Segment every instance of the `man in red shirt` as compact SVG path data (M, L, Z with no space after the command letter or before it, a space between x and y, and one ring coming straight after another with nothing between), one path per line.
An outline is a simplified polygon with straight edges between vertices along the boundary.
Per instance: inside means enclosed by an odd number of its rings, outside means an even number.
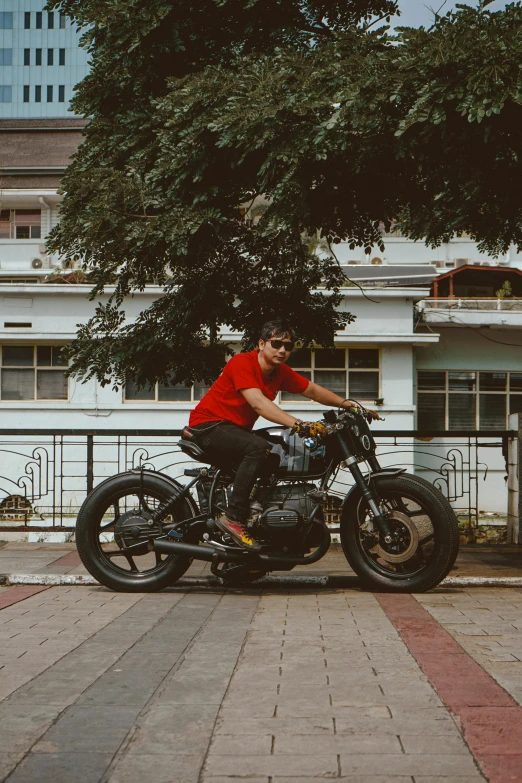
M189 421L188 435L213 459L239 464L235 477L232 495L227 512L216 521L220 529L228 534L240 545L255 552L262 547L250 535L245 524L249 514L249 497L255 482L261 473L263 464L267 457L267 442L251 431L259 416L286 427L293 427L301 434L309 434L310 426L321 427L321 425L303 422L280 408L273 401L280 390L300 395L328 406L348 406L354 404L297 373L285 364L294 346L293 331L287 323L280 319L266 322L261 330L258 350L237 354L229 360L220 376L192 412Z

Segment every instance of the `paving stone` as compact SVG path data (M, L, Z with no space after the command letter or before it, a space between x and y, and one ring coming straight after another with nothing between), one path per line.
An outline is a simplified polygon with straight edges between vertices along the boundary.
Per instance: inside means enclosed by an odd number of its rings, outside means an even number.
M197 705L189 704L177 705L174 710L171 705L163 706L154 703L147 712L139 718L130 742L126 750L127 754L194 755L202 755L206 753L218 711L218 707L213 705Z
M370 754L393 753L402 753L401 746L397 736L375 733L371 735L361 734L357 735L339 734L332 736L302 736L276 735L273 750L273 754L294 755L301 753L323 755L346 753Z
M258 755L265 756L270 755L272 751L273 739L272 735L247 736L235 735L219 735L213 738L208 757L216 755L225 755L236 756L236 758L241 758L245 752L249 755ZM299 737L299 740L309 741L313 738L307 737ZM325 739L325 737L318 737L319 742ZM290 753L300 751L293 751L289 750Z
M33 753L67 753L71 752L88 753L115 753L125 738L138 715L139 709L135 707L128 707L103 705L101 706L76 706L69 708L55 724L46 732L44 736L33 748Z
M443 745L444 753L453 754L458 754L460 753L469 754L469 749L461 736L449 736L445 737L443 743L434 741L433 736L427 735L412 735L401 732L400 739L406 754L440 754L441 750L441 745Z
M260 718L254 717L248 711L240 721L234 719L228 720L222 716L224 712L220 711L216 725L215 734L257 735L262 734L282 734L299 735L334 734L334 725L331 718L318 717L304 718L290 718L286 719L279 717Z
M451 777L451 783L483 783L485 779L478 770L474 775L459 776L461 775ZM423 776L415 776L415 783L448 783L448 779L437 776Z
M200 779L202 783L232 783L238 780L246 780L250 783L270 783L271 779L266 776L260 777L254 777L242 778L235 775L233 777L229 776L224 777L222 776L210 776L205 775ZM284 778L285 781L289 780L288 778Z
M7 779L7 783L73 783L99 783L111 760L111 754L67 752L56 754L29 754L20 765Z
M341 774L348 776L353 775L410 775L414 776L431 774L451 778L456 775L473 775L476 770L475 762L471 754L444 754L441 747L439 754L409 754L351 755L341 754Z
M366 775L357 775L355 776L343 776L334 778L336 783L412 783L412 776L378 775L369 777ZM284 777L276 776L270 779L272 783L301 783L302 778L290 777ZM458 779L452 779L450 783L460 783L460 778ZM209 778L209 783L213 783L214 778ZM477 783L475 778L472 783ZM226 779L231 782L231 778ZM420 779L416 778L416 783ZM438 782L441 783L441 778Z
M201 760L197 757L169 755L162 756L158 755L144 755L127 756L121 760L117 760L114 766L110 771L106 779L112 783L159 783L198 783L201 764Z
M3 749L3 742L2 744L2 752L0 752L0 780L4 780L15 768L18 763L23 759L23 752L9 752Z
M208 775L235 776L244 777L262 775L298 776L304 778L311 777L332 777L338 775L338 766L337 757L333 754L324 756L304 755L285 755L251 756L246 754L239 757L232 757L216 755L208 758L205 765L204 774Z

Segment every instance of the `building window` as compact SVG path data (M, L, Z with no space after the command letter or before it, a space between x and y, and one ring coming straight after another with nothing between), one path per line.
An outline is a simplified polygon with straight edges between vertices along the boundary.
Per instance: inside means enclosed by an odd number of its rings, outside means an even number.
M26 84L23 88L23 102L27 104L30 100L30 86Z
M0 12L0 29L13 29L13 12Z
M421 430L502 429L507 428L507 416L511 413L522 412L522 373L513 372L437 371L419 371L417 400L418 416L417 428Z
M54 49L48 49L47 52L47 65L50 66L54 65Z
M0 239L41 239L41 210L22 210L24 209L10 210L0 210Z
M134 382L128 381L125 387L124 396L124 402L195 402L201 400L211 386L198 383L191 388L181 384L177 384L172 386L159 384L155 384L153 388L148 387L139 390Z
M59 102L65 102L65 87L64 85L60 85L58 89L58 98Z
M24 66L30 66L30 49L26 48L25 50L24 48Z
M61 66L65 66L66 62L66 52L65 48L60 48L59 51L59 65Z
M30 29L31 25L31 12L25 12L24 15L24 28L26 29Z
M35 65L37 66L41 66L42 64L42 49L38 47L35 51Z
M60 29L65 29L66 25L66 15L60 12L59 17L59 23Z
M12 102L12 85L0 85L0 103L8 103Z
M330 349L295 349L288 364L303 376L329 389L345 399L349 397L361 400L373 400L379 396L379 349L368 348ZM168 386L157 384L152 388L146 388L139 390L133 382L127 382L124 397L125 402L197 402L206 394L211 386L203 384L195 384L192 388L182 385ZM297 395L281 392L281 400L295 400Z
M339 395L344 399L348 398L363 401L373 400L379 397L380 362L379 349L375 348L344 348L331 350L318 348L314 350L302 348L294 350L290 357L288 364L300 374ZM281 400L294 400L296 396L282 391Z
M47 102L53 102L53 86L47 86Z
M42 29L42 24L43 16L42 12L36 12L36 29Z
M12 49L0 48L0 66L12 66Z
M61 346L9 345L4 345L1 350L2 354L0 377L0 397L3 401L44 400L68 400L68 384L64 369L68 364L61 356Z
M48 29L54 29L54 12L48 12Z
M40 85L36 85L35 88L35 102L40 103L41 101L41 91L42 89Z

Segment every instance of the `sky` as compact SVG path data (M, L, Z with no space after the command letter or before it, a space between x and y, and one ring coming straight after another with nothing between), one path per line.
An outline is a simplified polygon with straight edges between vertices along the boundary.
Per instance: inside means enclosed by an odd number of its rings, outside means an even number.
M428 26L433 19L433 11L429 9L438 10L442 4L444 0L399 0L399 6L401 10L401 17L393 19L395 24L407 26ZM441 14L452 9L458 3L473 6L478 4L472 0L447 0L440 12ZM500 10L508 4L502 0L495 0L488 8L488 10Z

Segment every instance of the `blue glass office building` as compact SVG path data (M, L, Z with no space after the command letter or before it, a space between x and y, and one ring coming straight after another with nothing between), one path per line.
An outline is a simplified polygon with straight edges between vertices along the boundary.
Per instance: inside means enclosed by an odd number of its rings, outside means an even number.
M88 54L78 46L80 36L74 24L58 12L44 11L45 0L0 0L0 119L19 118L56 118L70 116L69 105L75 85L88 73Z

